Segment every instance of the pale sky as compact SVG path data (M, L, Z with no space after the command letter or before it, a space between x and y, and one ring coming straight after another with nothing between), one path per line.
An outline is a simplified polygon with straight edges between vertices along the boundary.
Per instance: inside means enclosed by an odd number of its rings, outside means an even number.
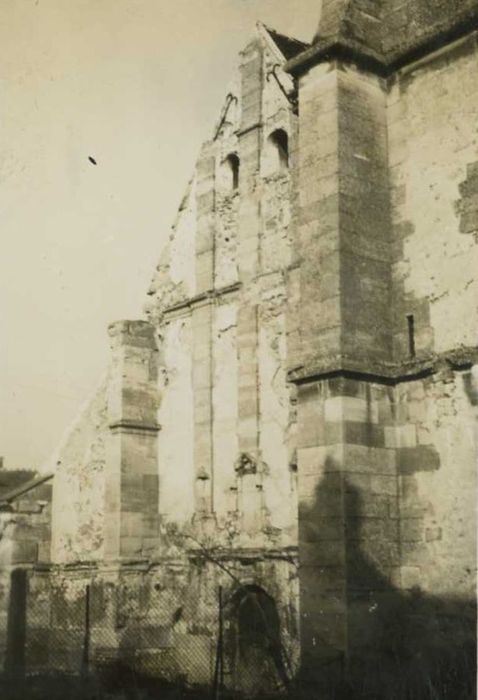
M107 324L114 320L140 317L153 270L169 231L202 141L211 135L240 49L246 44L258 19L289 35L309 41L316 30L320 0L0 0L0 224L2 251L0 262L0 452L9 468L35 468L46 460L101 377L108 360Z

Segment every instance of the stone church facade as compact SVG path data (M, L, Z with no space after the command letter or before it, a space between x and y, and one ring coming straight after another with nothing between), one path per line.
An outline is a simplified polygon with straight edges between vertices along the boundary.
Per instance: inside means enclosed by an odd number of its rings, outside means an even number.
M247 666L253 680L242 690L281 691L296 679L322 698L353 685L358 697L442 697L450 686L469 689L474 680L476 569L476 428L478 397L478 2L323 0L319 30L309 46L260 25L244 50L210 140L205 142L149 290L144 318L110 325L111 364L102 384L52 459L51 538L36 549L17 545L37 537L11 528L4 570L29 569L31 605L42 609L39 636L55 622L66 627L86 584L91 587L91 649L120 649L146 665L153 646L169 677L208 685L216 640L219 585L225 594L225 683L240 688ZM252 596L266 625L262 650L243 649L248 634L240 610ZM8 576L4 576L2 621L8 618ZM144 642L152 629L161 630L162 644Z

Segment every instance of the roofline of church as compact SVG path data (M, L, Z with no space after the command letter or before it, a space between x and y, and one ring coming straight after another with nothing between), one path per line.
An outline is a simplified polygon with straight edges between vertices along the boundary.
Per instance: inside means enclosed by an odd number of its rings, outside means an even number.
M413 46L388 58L371 49L367 49L352 40L344 41L335 37L315 43L311 47L290 60L285 64L284 69L295 77L299 76L315 65L330 60L336 59L352 62L368 71L383 77L389 77L399 70L441 50L458 41L468 39L478 41L478 8L472 17L462 21L447 30L438 32L424 41Z

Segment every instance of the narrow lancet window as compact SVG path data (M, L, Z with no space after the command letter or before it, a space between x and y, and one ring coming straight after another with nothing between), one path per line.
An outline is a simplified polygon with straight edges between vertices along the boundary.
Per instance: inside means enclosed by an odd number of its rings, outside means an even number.
M412 314L407 315L407 319L408 329L408 334L409 354L410 358L414 358L416 354L415 343L415 322L413 313Z
M289 157L288 134L282 129L278 129L271 133L268 139L269 143L269 149L271 152L271 163L273 171L284 171L288 169L289 165Z
M228 173L228 187L229 191L234 191L238 189L239 185L239 176L240 164L239 157L233 153L228 155L225 161L225 165L227 169Z

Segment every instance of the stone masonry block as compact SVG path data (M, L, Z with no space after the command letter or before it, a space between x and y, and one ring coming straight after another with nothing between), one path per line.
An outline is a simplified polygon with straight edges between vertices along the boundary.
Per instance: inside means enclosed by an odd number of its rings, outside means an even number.
M397 542L399 535L399 524L397 520L392 520L387 517L366 517L366 515L354 518L347 515L346 522L346 537L348 541L366 541L371 542L378 541L382 542L387 541Z
M299 554L300 560L308 565L314 565L328 567L335 567L344 565L345 559L345 555L343 547L339 541L335 540L324 540L312 542L304 542L299 537Z
M326 420L331 422L344 420L354 422L363 422L378 423L378 406L376 402L370 400L368 401L362 398L345 396L338 396L326 399L325 404L325 414Z
M407 590L420 587L422 582L421 579L421 571L420 567L416 566L401 566L400 569L400 579L401 587L405 590Z
M143 475L141 474L124 474L121 480L121 508L126 511L141 511L143 504L144 496L143 479Z
M342 468L343 460L343 446L339 444L327 446L312 446L298 449L298 470L301 475L321 475L325 473L338 471Z
M23 540L14 540L12 544L11 555L11 564L28 563L33 563L37 561L38 557L38 543L34 540L21 539Z
M427 542L437 542L441 540L443 536L443 532L441 527L433 527L431 528L427 528L425 532L425 538Z
M378 448L385 448L385 443L384 428L380 425L369 423L346 421L344 424L344 439L347 444L355 444Z
M334 657L339 653L338 650L345 647L346 641L346 619L345 615L338 613L331 613L323 611L320 608L316 610L304 610L301 617L301 627L303 628L301 636L306 650L314 649L314 659Z
M110 324L108 328L108 332L110 337L112 346L116 346L148 347L151 349L156 349L155 332L154 327L147 321L120 321Z
M196 256L196 288L198 293L200 293L212 289L213 275L213 257L212 252L208 251L200 253Z
M424 524L422 518L403 518L400 527L400 538L403 543L407 542L409 543L418 542L422 542L424 538Z
M410 475L424 471L429 472L438 470L440 467L440 456L436 450L432 445L419 445L415 447L404 447L398 450L398 463L399 473L403 475Z
M121 539L133 537L141 538L143 534L143 516L142 512L127 511L123 511L121 519Z
M344 470L348 472L354 472L385 475L392 476L396 475L396 457L395 450L376 447L370 447L362 445L352 445L348 444L343 447L344 461Z
M326 497L322 496L320 484L315 490L310 491L305 494L305 487L304 490L304 495L300 495L299 508L299 522L313 521L318 516L325 518L339 518L343 517L343 505L340 493ZM311 488L314 489L314 484Z
M46 541L40 541L38 544L38 563L46 563L50 562L51 558L51 543L49 539Z
M395 513L395 520L398 501L397 497L386 495L381 495L373 494L373 498L367 498L366 501L356 498L354 494L346 493L344 507L347 517L355 518L360 517L386 519L392 518Z
M120 556L125 557L134 557L142 555L142 537L134 536L125 536L120 537Z
M346 578L344 565L329 567L312 565L305 563L301 567L301 576L300 581L301 591L311 597L317 593L320 597L329 592L338 595L340 593L345 594L346 586Z
M193 381L195 390L203 392L207 392L211 384L211 359L209 355L195 360L192 372L193 374ZM204 401L201 395L195 403L199 404ZM209 343L206 351L209 349Z
M309 520L305 519L301 526L300 534L301 540L305 543L311 543L321 541L337 541L342 542L344 537L344 517L316 517Z
M198 228L196 239L196 244L195 248L196 256L202 255L212 251L214 246L214 224L212 216L208 216L201 219L201 224Z
M348 472L346 479L346 489L351 492L357 494L360 499L364 502L375 495L383 495L396 497L398 492L398 484L396 476L379 475L359 473L352 473Z
M340 472L328 472L326 479L324 476L315 474L307 475L300 474L298 481L298 485L299 497L304 497L309 499L316 495L318 499L322 499L326 498L330 501L332 497L340 502L340 506L342 509L342 477Z
M384 429L385 447L390 449L394 449L399 447L399 428L395 426L385 426Z

